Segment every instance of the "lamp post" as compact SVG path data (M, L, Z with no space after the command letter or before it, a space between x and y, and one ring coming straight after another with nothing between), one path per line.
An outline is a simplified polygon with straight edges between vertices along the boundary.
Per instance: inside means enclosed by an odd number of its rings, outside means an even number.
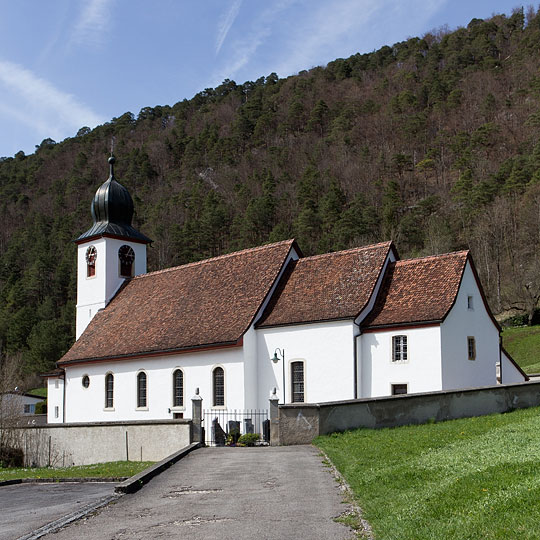
M275 351L273 358L271 359L273 363L277 363L279 360L278 353L281 358L282 362L283 380L283 403L284 405L286 401L285 394L285 353L284 349L276 348Z

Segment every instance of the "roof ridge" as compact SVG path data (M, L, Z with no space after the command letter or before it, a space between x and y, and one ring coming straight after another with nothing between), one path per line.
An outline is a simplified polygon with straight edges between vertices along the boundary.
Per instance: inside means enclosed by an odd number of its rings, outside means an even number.
M245 249L226 254L221 255L214 257L177 266L146 273L133 277L132 280L145 278L146 277L177 270L183 268L193 267L218 260L224 259L251 252L255 252L281 245L291 244L291 247L295 239L286 240Z
M361 251L371 249L379 248L385 246L391 247L392 241L387 241L385 242L381 242L376 244L372 244L338 251L321 254L314 255L307 257L303 257L297 260L300 262L303 261L318 259L319 258L332 256L350 253L357 251Z
M450 252L446 253L415 258L405 259L399 260L394 263L397 265L410 264L420 262L431 259L448 258L453 256L469 254L471 250L459 250L461 251Z

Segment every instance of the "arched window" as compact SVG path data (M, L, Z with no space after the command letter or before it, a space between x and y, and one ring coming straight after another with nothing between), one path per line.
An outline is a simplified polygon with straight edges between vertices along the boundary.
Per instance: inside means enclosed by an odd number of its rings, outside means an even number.
M119 258L120 272L120 277L132 277L133 273L135 254L132 248L128 245L124 245L120 247L118 254Z
M304 402L304 363L300 361L291 363L291 380L292 384L291 393L292 402Z
M184 388L183 373L181 369L176 369L173 374L173 407L184 407Z
M90 246L86 251L87 273L87 277L91 277L95 276L96 272L96 265L97 251L95 246Z
M220 367L216 367L213 371L213 406L224 406L225 402L224 374L224 370Z
M105 378L105 408L113 408L114 383L114 377L112 373L108 373Z
M147 406L147 376L145 372L140 372L137 376L137 407L141 408Z

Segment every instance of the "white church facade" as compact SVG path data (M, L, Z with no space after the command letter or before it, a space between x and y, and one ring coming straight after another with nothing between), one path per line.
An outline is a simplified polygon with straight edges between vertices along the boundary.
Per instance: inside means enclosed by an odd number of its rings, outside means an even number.
M97 191L92 204L93 226L76 240L78 250L76 342L48 376L48 423L60 423L191 418L191 399L198 390L206 409L267 409L269 395L275 387L280 403L308 402L312 403L513 383L528 378L500 345L500 329L487 304L469 251L400 261L395 245L389 242L305 258L294 240L283 241L161 271L146 273L146 246L152 241L131 226L133 203L128 191L115 180L112 157L110 177Z

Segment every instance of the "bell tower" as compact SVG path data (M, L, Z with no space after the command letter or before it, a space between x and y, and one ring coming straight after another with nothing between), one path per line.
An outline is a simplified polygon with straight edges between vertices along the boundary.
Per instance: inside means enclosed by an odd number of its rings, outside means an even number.
M96 313L109 303L125 280L137 275L146 273L146 247L151 240L131 226L134 209L133 201L127 189L116 180L114 174L115 157L111 156L108 161L110 168L109 178L98 188L91 204L91 212L94 222L91 228L75 240L78 247L77 254L77 295L76 318L76 340L80 337Z

